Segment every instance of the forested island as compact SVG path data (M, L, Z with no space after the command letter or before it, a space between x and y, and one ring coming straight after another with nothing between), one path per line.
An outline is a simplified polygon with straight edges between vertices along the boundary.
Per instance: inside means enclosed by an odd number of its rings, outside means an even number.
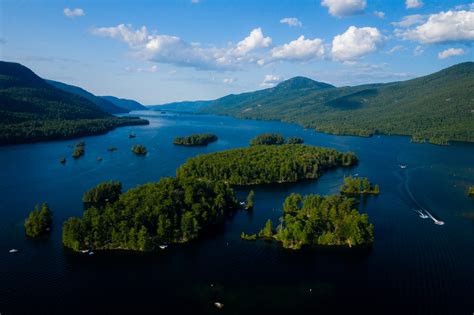
M469 197L470 196L474 196L474 186L470 186L468 190Z
M340 166L351 166L357 163L357 157L351 152L343 153L330 149L304 145L297 145L284 144L280 145L257 145L246 148L232 149L214 153L200 155L189 159L177 171L177 177L182 178L208 179L215 181L222 180L233 185L247 185L290 182L306 179L315 179L328 169Z
M209 144L218 140L217 136L213 134L195 134L185 137L175 137L173 141L173 144L177 145L190 146L204 146Z
M121 194L116 201L117 194L121 185L115 182L101 184L84 195L86 209L82 218L72 217L63 224L62 241L65 246L75 251L87 249L102 250L117 250L146 251L153 250L159 246L165 244L184 243L197 238L203 230L211 226L221 223L227 212L235 210L238 206L233 190L225 183L205 180L162 178L159 182L142 185Z
M370 194L374 194L376 195L380 193L379 185L374 185L370 182L368 178L356 177L349 176L344 178L344 183L340 189L341 193L350 195L354 195L361 194L359 195Z
M145 155L147 154L147 150L145 146L140 144L138 144L133 146L132 145L131 151L137 155Z
M279 145L287 143L290 144L300 144L305 143L303 139L299 137L288 137L287 141L283 136L283 135L276 133L266 133L257 136L253 138L250 142L251 147L252 146L259 145Z
M77 143L72 154L72 157L75 159L77 159L85 154L85 142L82 141Z
M52 212L47 204L43 202L42 206L36 205L34 210L30 213L26 220L24 225L25 229L26 235L31 238L38 238L47 234L50 232L52 224Z
M327 196L311 195L302 196L298 194L292 194L285 199L283 206L283 217L280 218L280 223L275 229L271 220L268 220L264 227L259 233L259 237L269 239L273 239L282 243L283 247L291 249L299 249L305 245L330 245L347 246L351 247L355 246L372 244L373 240L373 225L369 223L367 214L360 214L357 210L357 202L353 199L338 195ZM253 235L248 235L244 233L240 236L244 239L253 239Z

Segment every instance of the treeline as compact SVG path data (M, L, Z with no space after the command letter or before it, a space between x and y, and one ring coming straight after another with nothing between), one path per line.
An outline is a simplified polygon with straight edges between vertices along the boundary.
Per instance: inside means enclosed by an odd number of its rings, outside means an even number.
M253 138L250 142L251 147L252 146L261 145L279 145L287 143L290 144L301 144L305 141L302 138L298 137L290 137L286 141L282 134L272 133L266 133L257 136Z
M173 144L177 145L192 146L197 146L208 145L209 143L214 142L218 140L218 137L214 134L195 134L185 137L175 137L173 141Z
M190 159L177 170L177 177L182 178L208 179L215 181L222 180L233 185L247 185L273 183L293 182L304 179L316 179L327 169L339 166L350 166L357 163L357 158L352 152L342 153L335 150L303 145L293 145L285 144L276 146L270 145L258 145L245 148L227 150L219 152L201 155Z
M36 205L34 210L30 213L26 220L24 225L25 229L26 235L31 238L37 238L45 235L49 233L51 229L52 223L52 218L53 214L49 207L45 202L40 206Z
M305 245L337 245L350 247L369 244L373 243L373 225L369 223L367 214L360 214L357 210L357 204L354 199L336 195L322 197L318 195L307 195L303 197L298 194L292 194L285 199L283 207L284 216L280 218L280 223L275 229L271 220L268 220L264 227L259 233L259 237L273 239L281 242L283 247L293 249L299 249Z
M87 136L104 134L118 127L134 125L148 125L149 121L134 117L109 117L111 118L89 119L67 120L35 120L27 121L15 124L0 124L0 145L28 143L43 141L72 139ZM0 115L5 114L0 111Z
M368 178L356 177L349 176L344 178L344 183L340 189L341 193L346 194L379 194L380 190L378 184L374 185L370 182Z
M64 245L76 251L84 249L116 249L140 251L152 250L158 246L164 244L183 243L197 238L201 231L208 227L222 222L227 212L237 208L237 203L233 190L225 183L202 180L166 178L162 178L159 182L142 185L119 195L118 200L116 200L121 188L120 183L107 183L98 186L84 195L83 199L87 208L81 218L74 217L67 220L63 226L62 240Z

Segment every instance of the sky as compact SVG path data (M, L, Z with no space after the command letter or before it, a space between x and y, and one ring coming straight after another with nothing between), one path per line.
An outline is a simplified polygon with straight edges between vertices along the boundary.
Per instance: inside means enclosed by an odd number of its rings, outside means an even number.
M148 106L176 101L214 99L228 94L252 91L273 86L284 80L298 75L339 86L404 80L432 73L461 62L474 60L472 45L474 40L474 2L458 0L275 0L271 1L245 0L174 0L121 1L101 0L77 1L46 0L42 1L0 0L0 60L18 62L28 67L41 77L79 86L97 95L109 95L136 100Z

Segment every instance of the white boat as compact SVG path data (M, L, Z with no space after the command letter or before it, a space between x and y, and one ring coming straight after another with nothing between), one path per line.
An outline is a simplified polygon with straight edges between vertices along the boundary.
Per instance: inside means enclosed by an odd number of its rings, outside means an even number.
M87 254L90 255L90 256L95 254L94 253L94 251L93 253L92 251Z
M84 249L86 250L81 250L81 253L88 253L89 251L89 249Z
M224 307L224 304L219 302L216 302L214 303L215 307L216 307L220 309Z
M407 165L400 165L398 166L402 169L406 169Z
M159 245L160 249L164 250L165 249L169 246L167 245L160 245L160 247Z
M246 204L244 203L246 202L242 201L241 200L240 205L244 206Z
M353 177L358 177L359 175L359 173L357 173L353 175L355 176Z
M9 252L10 253L14 253L18 252L18 250L13 248L14 249L10 249Z

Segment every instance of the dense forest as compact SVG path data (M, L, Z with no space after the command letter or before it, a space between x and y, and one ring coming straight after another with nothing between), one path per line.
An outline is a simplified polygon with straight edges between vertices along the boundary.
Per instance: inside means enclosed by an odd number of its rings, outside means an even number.
M287 141L283 136L283 135L276 133L266 133L255 136L250 142L251 147L252 146L257 145L279 145L287 143L288 144L300 144L304 143L304 139L303 139L299 137L288 137Z
M31 238L37 238L45 235L49 233L52 225L52 212L47 204L43 202L42 206L36 205L34 210L30 213L26 220L24 225L25 229L26 235Z
M200 155L189 159L177 171L177 178L187 178L208 179L213 181L222 180L233 185L247 185L271 183L293 182L304 179L316 179L327 169L339 166L351 166L358 162L353 152L341 153L335 150L303 145L292 145L286 144L277 146L269 145L257 145L246 148L234 149L213 153Z
M67 220L63 226L62 239L64 245L76 251L92 248L98 250L117 249L139 251L145 251L152 250L163 244L183 243L197 238L202 231L211 226L221 223L227 212L237 209L237 202L232 189L222 182L215 182L203 180L198 181L190 179L162 178L159 182L146 184L130 190L122 194L115 200L121 187L119 183L106 183L98 186L84 195L87 207L81 218L73 217Z
M259 233L259 237L270 239L274 239L282 243L283 247L293 249L299 249L304 245L339 245L352 247L354 246L371 244L373 241L373 226L369 223L367 214L360 214L357 210L357 202L353 199L338 195L328 196L322 197L318 195L308 195L303 197L298 194L292 194L285 199L283 206L283 217L280 218L280 223L275 230L271 220L267 221L264 227Z
M213 134L195 134L185 137L175 137L173 141L173 144L177 145L192 146L204 146L210 144L208 143L214 142L218 140L217 136Z
M229 115L240 118L275 120L297 123L307 128L313 128L322 132L346 135L370 136L374 134L388 134L411 135L414 142L428 141L437 144L447 144L449 140L466 141L474 141L473 113L472 100L474 96L474 62L466 62L445 69L430 75L406 81L383 84L372 84L339 88L299 77L285 81L273 88L253 92L227 96L211 102L199 111L206 113Z
M41 141L77 138L78 137L103 134L120 126L148 124L148 121L133 117L115 117L103 111L88 99L57 89L36 75L29 69L17 63L0 62L0 145L36 142Z
M379 194L380 190L378 185L374 185L370 182L368 178L356 177L349 176L344 178L344 183L340 189L341 193L350 195L361 194Z

